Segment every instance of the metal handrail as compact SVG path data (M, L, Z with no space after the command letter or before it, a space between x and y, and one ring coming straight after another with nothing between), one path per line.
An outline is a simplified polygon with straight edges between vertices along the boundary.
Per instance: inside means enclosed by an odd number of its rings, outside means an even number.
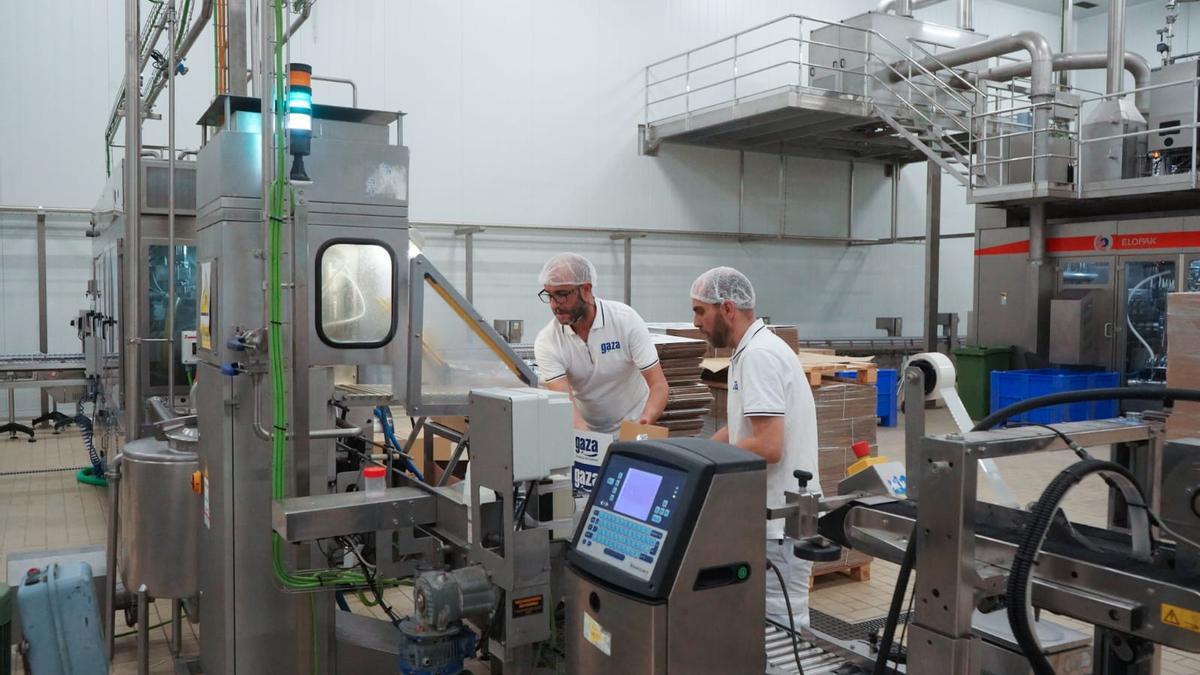
M952 113L944 108L931 96L925 92L919 87L910 87L915 89L929 100L932 105L949 117L955 118L955 121L962 125L957 119L958 114L965 114L966 111L962 111L957 114ZM895 92L890 86L875 75L870 76L890 91ZM893 66L877 55L872 55L879 59L883 64L897 74L899 74ZM896 94L901 100L905 100L897 94ZM962 131L966 131L965 126Z
M941 69L949 73L955 78L963 83L970 89L976 92L977 95L985 95L977 87L968 81L959 74L954 69L949 67L943 62L932 52L921 46L915 38L909 37L907 39L910 44L918 49L941 67ZM965 98L962 102L966 103Z
M1100 95L1092 98L1081 100L1081 104L1089 103L1100 100L1122 97L1129 94L1134 94L1142 92L1174 86L1187 85L1192 85L1194 80L1188 79L1165 83L1162 83L1105 94Z
M789 19L798 19L802 21L809 18L796 14L788 14L781 17L762 23L739 32L712 41L650 64L645 68L650 69L668 62L733 39L768 26L785 21ZM816 19L810 19L816 21L821 21Z
M941 130L941 128L929 118L919 111L914 104L901 96L886 83L876 76L870 75L875 81L889 91L899 100L903 102L914 112L921 115L933 128ZM958 115L953 114L944 109L934 98L917 88L917 91L930 100L931 104L952 120L958 126L962 132L969 132L969 129L959 120ZM887 67L895 72L895 68L881 57L877 58ZM961 146L963 154L968 154L969 146L965 147Z
M1012 108L1001 109L972 114L972 119L1001 114L1001 113L1030 110L1040 107L1047 107L1054 106L1078 109L1082 106L1059 101L1043 101Z
M918 61L907 54L889 40L879 35L887 44L891 45L904 61L909 61L908 69L909 75L904 75L891 64L886 62L882 57L875 53L870 54L877 58L904 82L911 86L915 85L912 79L912 67L916 66L922 73L938 84L936 88L943 91L960 102L969 109L973 105L943 82L931 71L926 68Z
M802 62L789 60L780 62L752 71L729 78L711 83L682 92L674 94L658 99L651 100L648 105L652 105L692 94L735 81L743 77L746 77L777 68L781 66L794 65L802 66L807 65Z
M1148 129L1114 135L1092 138L1080 138L1079 143L1083 145L1091 143L1114 140L1155 133L1162 131L1162 129L1154 128L1146 128ZM1187 124L1183 124L1168 128L1172 131L1177 130L1193 129L1200 125L1194 122Z
M788 14L709 42L650 64L645 69L646 75L645 79L647 88L660 84L664 82L708 68L711 64L694 69L688 66L684 74L670 76L659 80L651 80L650 71L654 68L681 58L690 59L691 55L702 50L730 41L736 42L737 38L769 26L791 20L798 20L801 25L806 21L825 26L835 26L856 31L863 34L867 43L873 37L890 47L901 56L901 60L909 63L910 72L913 65L930 76L931 73L899 47L896 43L877 31L823 20L798 14ZM740 58L740 54L735 53L733 57L717 62L723 63ZM802 62L788 61L776 65L786 65L790 64L807 65ZM802 44L806 43L813 44L812 40L805 40L802 35L797 40ZM871 52L847 48L837 45L840 48L861 53ZM716 84L723 84L736 80L739 75ZM950 91L952 95L958 96L957 92ZM648 111L645 116L648 122ZM711 88L710 84L703 88ZM946 89L951 89L943 83ZM861 74L854 72L856 76ZM677 95L670 98L678 98ZM816 64L806 64L812 66Z
M675 79L684 78L690 75L715 66L734 61L743 56L747 56L776 46L790 42L804 42L801 38L793 37L786 37L748 51L739 53L704 65L691 68L690 70L656 80L651 82L649 86L656 86Z
M1045 154L1014 156L1016 157L1006 157L1002 159L976 162L974 166L987 166L999 164L1004 164L1042 158L1058 158L1072 160L1077 157L1074 155L1067 155L1056 153L1043 153Z

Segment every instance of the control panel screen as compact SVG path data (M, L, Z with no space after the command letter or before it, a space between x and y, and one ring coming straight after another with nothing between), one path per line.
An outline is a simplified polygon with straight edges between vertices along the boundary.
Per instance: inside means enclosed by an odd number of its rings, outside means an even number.
M655 498L663 479L663 476L631 468L625 477L614 508L619 513L641 520L645 520L654 506Z
M584 523L584 529L575 550L642 580L648 580L655 570L671 532L671 523L683 517L675 513L688 474L684 471L660 466L623 456L613 456L595 484L593 503Z

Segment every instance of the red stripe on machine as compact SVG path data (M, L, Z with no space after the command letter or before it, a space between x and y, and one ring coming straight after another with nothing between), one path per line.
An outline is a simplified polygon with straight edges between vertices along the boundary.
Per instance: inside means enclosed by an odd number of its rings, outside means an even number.
M1063 253L1114 250L1144 250L1190 248L1200 248L1200 231L1090 236L1052 237L1047 239L1046 248L1049 253ZM1006 255L1029 253L1030 248L1029 240L1024 240L1000 245L976 249L975 256Z
M1030 248L1030 244L1028 240L1024 240L980 249L976 249L975 254L976 256L1013 254L1028 253Z

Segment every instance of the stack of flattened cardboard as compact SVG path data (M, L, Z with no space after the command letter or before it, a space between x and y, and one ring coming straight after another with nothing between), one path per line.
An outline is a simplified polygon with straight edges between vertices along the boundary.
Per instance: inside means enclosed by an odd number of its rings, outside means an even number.
M713 397L707 386L700 381L701 361L708 344L702 340L652 332L651 336L654 341L661 365L669 386L667 406L657 424L667 428L672 436L692 436L702 429L705 417L712 409Z
M663 322L646 324L652 334L662 334L703 340L704 336L693 324L681 322ZM768 325L768 329L774 332L785 341L793 352L797 351L799 343L798 330L796 326L790 325ZM715 348L709 345L703 356L708 357L727 357L732 355L733 348Z
M877 391L874 386L845 383L836 383L814 388L813 392L816 409L818 440L818 462L820 483L825 494L830 495L836 494L838 484L846 475L846 470L857 460L850 447L856 442L864 441L871 445L873 455L877 453L877 423L876 411Z
M1200 343L1200 293L1173 293L1168 295L1167 312L1168 349L1167 386L1173 388L1200 389ZM1200 403L1177 401L1167 423L1167 439L1200 438Z
M877 427L876 407L877 391L875 386L849 383L829 383L812 389L816 408L818 440L818 467L820 484L825 495L836 495L838 483L846 476L847 468L857 460L851 449L853 442L864 441L870 444L872 456L878 454L876 431ZM812 575L819 576L835 572L847 572L855 582L870 579L870 557L858 551L846 549L839 560L815 564Z

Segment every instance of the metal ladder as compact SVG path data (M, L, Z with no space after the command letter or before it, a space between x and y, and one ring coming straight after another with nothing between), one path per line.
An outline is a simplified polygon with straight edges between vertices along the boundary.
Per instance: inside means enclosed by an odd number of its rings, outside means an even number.
M979 96L984 96L983 92L957 72L941 63L933 53L911 38L909 44L942 67L939 72L946 73L948 78L961 84L962 90L953 86L884 37L875 43L887 45L892 53L888 54L873 49L867 58L883 65L884 71L894 74L896 81L891 83L875 74L870 75L885 93L872 100L873 111L901 137L965 187L971 188L973 150L971 146L971 116Z

